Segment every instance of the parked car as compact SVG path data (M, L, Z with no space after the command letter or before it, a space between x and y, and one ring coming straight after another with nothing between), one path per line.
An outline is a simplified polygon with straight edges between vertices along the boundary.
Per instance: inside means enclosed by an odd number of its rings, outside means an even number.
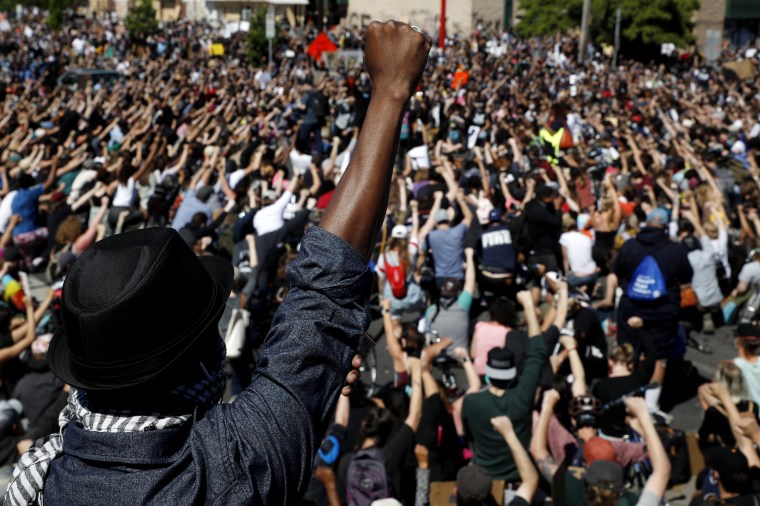
M87 68L80 68L67 71L58 78L58 84L62 86L69 86L84 87L89 81L94 85L99 84L102 86L111 86L116 82L125 78L120 73L112 70L108 70Z

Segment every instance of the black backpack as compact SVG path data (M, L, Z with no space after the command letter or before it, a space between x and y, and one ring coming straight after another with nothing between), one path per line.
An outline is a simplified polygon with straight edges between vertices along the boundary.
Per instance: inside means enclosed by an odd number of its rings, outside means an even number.
M534 240L533 235L530 231L530 227L527 218L527 206L520 214L511 221L510 226L510 232L512 239L512 243L516 250L526 256L528 255L533 246Z
M315 114L321 119L325 117L329 112L329 102L326 96L320 91L314 91L311 98L311 102L312 108Z

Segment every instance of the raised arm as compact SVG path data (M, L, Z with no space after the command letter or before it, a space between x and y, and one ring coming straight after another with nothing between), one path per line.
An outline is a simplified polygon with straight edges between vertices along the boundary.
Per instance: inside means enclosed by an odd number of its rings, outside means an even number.
M27 322L25 328L25 335L22 339L10 346L0 349L0 364L18 356L27 348L32 344L36 337L36 328L33 304L30 295L25 295L24 300L26 311L26 316Z
M527 452L519 440L514 430L511 420L506 416L491 417L491 423L495 430L499 432L505 440L511 452L522 483L521 483L516 492L516 495L522 498L528 503L530 503L537 488L539 479L538 474Z
M560 342L568 353L568 357L570 362L570 366L573 377L572 389L572 393L574 397L586 395L587 389L585 370L578 351L578 345L576 339L573 337L564 335L560 337Z
M544 479L551 483L553 477L557 470L558 465L548 448L548 434L549 424L556 404L559 400L560 396L556 390L547 390L544 394L543 401L539 417L538 422L533 431L530 447L530 451L538 467L538 469Z
M390 21L386 23L372 22L368 28L365 55L365 63L373 85L373 93L367 111L367 115L355 151L321 222L321 227L346 241L367 258L369 258L386 209L393 163L404 109L423 72L431 44L430 38L422 35L407 25Z
M291 288L275 316L262 348L250 386L232 403L204 419L205 424L218 423L225 434L237 442L239 464L245 471L255 496L252 502L264 504L300 505L301 497L312 475L312 462L334 413L337 400L347 381L357 381L358 365L354 357L361 337L370 326L368 300L373 278L368 262L387 203L388 188L402 112L423 70L431 42L406 24L374 22L368 28L365 62L373 79L373 94L357 148L319 227L311 228L301 242L299 258L286 266ZM422 398L419 369L412 368L412 398L409 423L413 429L418 421Z
M644 490L653 493L661 500L667 488L670 477L671 466L669 459L653 423L644 399L640 397L630 397L624 400L628 412L635 417L634 428L637 432L641 433L646 444L650 460L652 464L652 473L646 482Z
M466 200L464 195L464 191L460 188L457 192L456 199L459 205L463 215L462 223L469 227L471 224L474 216L472 211L469 207Z
M416 431L420 422L422 414L423 393L422 388L422 365L420 359L414 358L409 358L408 362L412 387L412 389L409 405L409 412L405 420L405 424L410 427L413 431Z
M476 283L476 269L474 259L474 248L467 248L464 250L465 256L465 261L466 265L465 274L465 278L463 288L463 290L469 292L470 294L474 294Z
M399 373L406 371L406 366L404 360L404 353L398 338L400 337L395 334L393 326L391 314L390 315L391 300L387 298L382 301L382 310L384 330L387 342L388 350L393 363L394 372Z

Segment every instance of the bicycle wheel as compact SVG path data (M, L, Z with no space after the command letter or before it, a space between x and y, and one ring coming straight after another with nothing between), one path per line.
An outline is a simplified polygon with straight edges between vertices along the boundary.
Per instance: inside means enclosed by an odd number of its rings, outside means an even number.
M365 388L367 398L373 397L378 387L377 382L377 358L374 344L365 334L361 338L358 352L362 359L362 365L360 369L361 376L361 380Z

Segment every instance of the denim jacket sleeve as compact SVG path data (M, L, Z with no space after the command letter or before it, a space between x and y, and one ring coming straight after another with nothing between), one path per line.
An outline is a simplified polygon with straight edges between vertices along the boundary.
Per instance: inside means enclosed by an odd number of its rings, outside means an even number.
M319 227L313 227L302 240L300 257L287 268L292 288L277 312L259 358L252 383L224 412L224 423L240 458L240 464L252 481L255 504L293 504L299 501L311 475L312 461L330 422L360 337L369 328L368 298L373 278L366 260L344 241Z

